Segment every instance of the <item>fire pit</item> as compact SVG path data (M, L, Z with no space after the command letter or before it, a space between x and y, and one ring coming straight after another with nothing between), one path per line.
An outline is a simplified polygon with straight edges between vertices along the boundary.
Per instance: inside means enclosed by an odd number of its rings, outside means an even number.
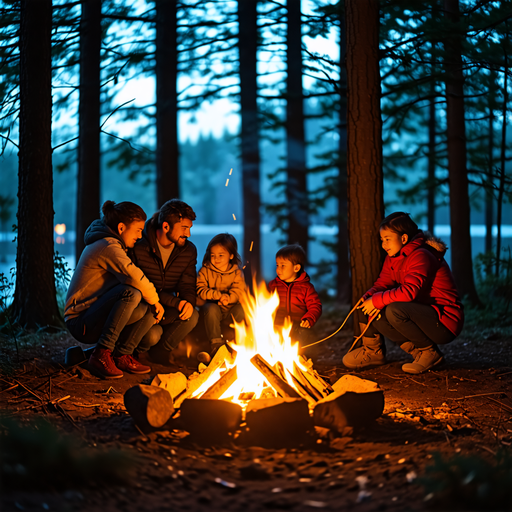
M382 414L384 406L383 394L376 383L349 375L342 377L332 386L315 371L312 361L299 354L299 345L290 339L291 323L278 330L274 330L273 315L279 304L278 294L269 294L264 285L254 285L255 295L246 294L241 301L247 316L245 322L235 324L235 342L218 350L208 366L200 365L199 371L186 378L181 372L157 375L150 386L139 385L127 391L125 398L126 408L140 427L162 428L169 419L179 417L185 430L202 437L211 437L248 435L253 439L266 438L270 434L276 439L300 435L318 425L341 433L346 426L358 427L372 421Z

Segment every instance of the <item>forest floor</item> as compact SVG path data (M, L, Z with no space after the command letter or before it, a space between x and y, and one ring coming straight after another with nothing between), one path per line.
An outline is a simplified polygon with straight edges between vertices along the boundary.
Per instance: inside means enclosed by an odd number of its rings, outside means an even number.
M151 375L126 375L121 380L100 380L89 373L86 366L64 367L65 348L77 344L67 332L33 335L18 339L19 362L12 342L0 344L0 357L13 363L4 365L0 374L0 405L4 419L15 419L19 425L28 425L42 416L56 426L60 436L80 441L67 456L51 455L25 440L22 444L29 453L20 454L21 467L0 467L4 480L0 501L0 511L33 510L81 511L260 510L310 511L314 509L371 511L378 510L511 510L511 463L505 480L499 481L500 456L511 456L512 428L512 338L509 328L471 328L442 350L446 361L422 375L406 375L400 368L409 356L388 343L388 364L356 374L380 384L386 402L382 416L371 426L337 437L313 431L307 441L296 445L268 447L249 446L233 441L220 445L199 445L183 429L162 430L145 435L137 429L123 404L123 392L157 374L179 371L189 374L197 370L195 355L202 347L194 347L189 359L182 353L180 369L153 365ZM340 361L353 340L348 328L308 353L317 371L332 383L349 372ZM104 459L103 468L81 473L72 457L92 460L95 453L109 453L116 449L129 456L125 459ZM318 337L334 332L347 312L335 308L325 313L317 329ZM120 482L108 470L109 464L122 465ZM59 439L41 433L42 443L57 446ZM2 446L2 453L12 453L14 443Z

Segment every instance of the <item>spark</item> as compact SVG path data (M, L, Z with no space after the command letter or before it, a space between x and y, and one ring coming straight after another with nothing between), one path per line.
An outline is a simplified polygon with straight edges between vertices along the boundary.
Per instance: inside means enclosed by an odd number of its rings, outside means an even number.
M229 175L231 175L233 171L232 167L229 173Z
M229 181L229 177L226 181L225 187L226 186L227 188Z
M252 251L254 242L252 240L251 242L250 249L250 253Z
M234 213L232 215L234 220L236 221L236 217Z

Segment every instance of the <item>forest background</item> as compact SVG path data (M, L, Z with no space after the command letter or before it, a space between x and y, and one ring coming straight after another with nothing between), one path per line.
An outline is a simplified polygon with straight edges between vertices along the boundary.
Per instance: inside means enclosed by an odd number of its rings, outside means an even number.
M82 249L83 233L106 199L135 201L150 215L168 198L179 197L192 205L198 216L192 235L201 259L208 240L218 232L229 231L237 237L244 261L266 279L274 276L274 253L281 243L298 242L308 249L308 269L318 289L345 302L356 299L359 285L349 282L358 264L349 249L349 232L354 240L356 228L370 233L356 257L375 261L378 219L395 210L410 211L417 222L448 242L449 248L462 248L462 255L453 260L452 249L446 254L463 294L477 304L472 262L478 284L490 278L510 284L512 269L510 254L511 235L510 116L510 3L499 1L444 1L392 0L354 3L355 14L363 15L368 3L378 6L377 78L365 75L373 83L379 110L371 124L352 123L375 142L375 155L347 141L351 101L364 91L349 87L351 76L364 76L362 63L346 57L350 25L342 1L152 1L92 0L82 2L30 1L1 2L0 130L0 196L2 293L14 295L14 279L20 296L33 281L20 263L20 258L34 266L34 257L24 244L35 235L11 233L32 221L51 220L52 250L66 256L71 268ZM23 81L31 59L42 61L29 41L24 41L23 12L37 30L44 30L43 6L51 6L48 22L51 68L35 70L32 88L49 73L52 105L47 135L51 135L51 178L41 178L23 163ZM373 162L376 188L361 186L350 196L350 150ZM37 182L36 193L56 212L20 209L17 198L30 199L26 180ZM28 301L15 305L15 317L28 326L35 320ZM351 44L370 46L372 23L366 28L357 25ZM448 105L454 97L462 106L462 124L453 121ZM30 93L24 103L39 111L38 92ZM464 142L459 154L450 151L450 139ZM19 258L15 277L8 276L16 250ZM372 281L377 265L370 263L364 279ZM63 260L52 255L55 268L62 274ZM66 233L59 234L59 224L66 224ZM355 165L351 175L363 175Z

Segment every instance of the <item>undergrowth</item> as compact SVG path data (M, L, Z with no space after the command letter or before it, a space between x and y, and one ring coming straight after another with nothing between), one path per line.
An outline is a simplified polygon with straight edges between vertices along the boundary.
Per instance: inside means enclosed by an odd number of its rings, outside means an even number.
M133 455L118 449L102 449L89 447L80 439L69 434L62 434L52 423L40 418L23 424L11 418L0 417L0 479L4 488L47 489L78 487L86 487L92 485L106 485L127 482L132 478L137 462Z
M428 507L438 510L491 510L508 511L512 510L512 453L502 450L497 453L494 460L488 460L478 455L457 455L447 458L438 453L434 453L433 464L426 467L424 476L418 480L425 488Z

